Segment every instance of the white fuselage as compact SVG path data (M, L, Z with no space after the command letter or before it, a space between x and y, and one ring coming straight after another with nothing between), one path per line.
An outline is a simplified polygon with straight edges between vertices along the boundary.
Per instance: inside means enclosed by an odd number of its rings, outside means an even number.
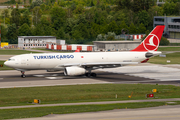
M140 62L146 59L145 54L148 52L90 52L82 53L84 52L79 52L77 53L48 53L28 54L24 54L15 56L10 58L9 60L5 62L5 66L6 65L13 68L17 70L37 70L42 69L49 70L47 69L61 70L65 67L62 66L69 64L74 65L72 64L77 64L82 65L80 64L95 63L102 63L115 62L113 63L120 62Z

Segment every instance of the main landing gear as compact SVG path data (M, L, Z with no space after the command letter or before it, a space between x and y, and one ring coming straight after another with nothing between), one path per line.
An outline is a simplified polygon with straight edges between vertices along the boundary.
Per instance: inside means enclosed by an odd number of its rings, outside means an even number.
M24 73L26 72L22 71L20 72L22 73L21 77L24 78L26 77Z
M96 73L92 73L91 70L91 68L87 69L88 71L89 72L85 73L86 76L89 77L96 77Z
M85 75L88 77L96 77L96 73L86 73Z

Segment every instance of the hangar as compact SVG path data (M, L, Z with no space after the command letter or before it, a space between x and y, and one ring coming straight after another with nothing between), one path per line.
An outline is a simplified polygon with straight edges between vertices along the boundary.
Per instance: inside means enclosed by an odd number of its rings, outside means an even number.
M118 51L127 50L131 50L137 47L141 42L141 40L138 40L134 41L93 41L94 45L94 51Z

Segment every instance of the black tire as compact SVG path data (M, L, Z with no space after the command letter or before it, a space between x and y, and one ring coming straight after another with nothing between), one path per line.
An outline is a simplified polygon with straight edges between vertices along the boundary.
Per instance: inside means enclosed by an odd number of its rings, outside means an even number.
M93 77L96 77L96 73L91 73L92 78Z
M22 79L23 78L27 77L25 75L21 75Z
M92 75L89 73L85 73L86 77L90 77Z

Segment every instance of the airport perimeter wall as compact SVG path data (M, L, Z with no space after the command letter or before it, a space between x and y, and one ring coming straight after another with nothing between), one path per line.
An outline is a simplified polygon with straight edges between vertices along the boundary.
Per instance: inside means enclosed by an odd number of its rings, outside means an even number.
M89 52L93 51L93 45L60 45L46 44L46 49L56 50L69 51L76 51L78 49L81 51L85 51Z

